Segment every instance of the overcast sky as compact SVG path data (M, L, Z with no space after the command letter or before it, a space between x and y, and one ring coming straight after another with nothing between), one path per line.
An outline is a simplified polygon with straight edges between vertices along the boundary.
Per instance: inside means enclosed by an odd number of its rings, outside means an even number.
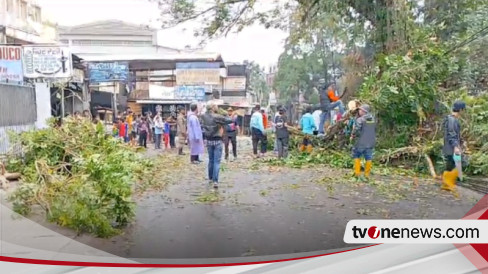
M43 10L43 14L44 18L62 25L73 25L87 23L93 21L112 19L116 19L139 24L150 24L157 26L156 21L159 15L159 12L156 5L146 0L38 0ZM260 26L254 26L246 29L242 32L238 34L233 34L210 43L204 50L221 53L225 61L232 62L241 62L244 60L255 61L262 65L267 67L276 63L280 54L283 50L284 40L287 36L284 32L277 30L268 30ZM186 30L179 28L180 29L166 30L159 33L159 44L166 46L183 48L187 45L195 45L197 41L193 36L191 29Z

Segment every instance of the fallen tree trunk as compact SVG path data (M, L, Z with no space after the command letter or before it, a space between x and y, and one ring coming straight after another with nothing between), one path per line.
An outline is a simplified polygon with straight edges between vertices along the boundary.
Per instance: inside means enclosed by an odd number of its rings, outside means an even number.
M3 176L8 180L10 181L17 180L21 177L21 174L19 173L5 173Z
M383 164L390 162L393 159L397 159L403 156L419 156L421 151L422 150L418 147L410 146L409 147L405 147L393 150L388 150L386 154L381 157L379 161Z
M426 160L428 167L432 177L435 179L438 177L436 173L435 168L431 159L427 154L424 154L424 156Z
M4 164L2 163L0 163L0 178L1 176L3 180L7 180L11 181L14 180L18 180L21 176L21 174L19 173L9 173L7 172Z

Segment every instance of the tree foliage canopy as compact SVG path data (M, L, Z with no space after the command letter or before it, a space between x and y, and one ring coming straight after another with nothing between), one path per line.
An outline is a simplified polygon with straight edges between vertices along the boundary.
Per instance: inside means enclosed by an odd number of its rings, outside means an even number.
M269 28L281 28L290 32L285 49L279 58L278 71L275 81L275 87L282 101L297 100L300 90L310 99L316 99L313 88L318 77L336 82L351 95L371 104L379 117L382 131L388 132L389 142L380 142L380 146L407 145L429 142L439 137L435 128L441 117L450 109L443 107L467 92L472 95L486 93L488 82L486 61L488 54L486 45L488 33L488 0L461 0L455 1L433 0L346 0L342 1L328 0L284 0L280 1L254 0L210 0L199 6L196 1L184 0L156 0L166 14L163 19L164 25L176 24L197 18L204 22L195 34L203 39L219 37L233 31L238 31L257 22ZM482 107L470 114L470 118L477 126L470 131L482 136L487 136L477 122L486 110ZM473 143L472 147L476 149L475 155L479 156L480 146ZM487 170L478 166L478 174ZM391 140L399 141L394 145Z

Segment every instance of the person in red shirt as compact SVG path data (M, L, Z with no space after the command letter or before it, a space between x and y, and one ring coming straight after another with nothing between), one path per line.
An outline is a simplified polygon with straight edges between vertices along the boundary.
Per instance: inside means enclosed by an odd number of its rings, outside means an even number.
M125 123L125 118L121 118L119 121L119 136L124 142L128 142L128 135L127 137L128 126L126 122Z

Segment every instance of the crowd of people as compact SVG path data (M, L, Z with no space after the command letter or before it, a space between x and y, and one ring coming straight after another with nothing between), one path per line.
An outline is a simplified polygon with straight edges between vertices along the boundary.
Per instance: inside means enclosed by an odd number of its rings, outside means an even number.
M190 159L191 164L199 164L203 162L200 158L206 147L208 158L208 180L217 189L219 184L219 173L223 152L225 160L234 161L237 157L237 136L240 132L239 117L233 108L229 108L225 111L220 110L217 105L209 104L205 113L201 115L196 104L192 104L188 112L182 107L178 109L177 117L170 117L164 120L160 113L153 115L149 112L144 115L137 115L129 108L124 114L119 116L114 124L113 135L132 145L147 147L148 142L153 142L156 150L162 149L162 141L165 149L173 149L177 147L179 155L184 155L184 146L189 145ZM341 100L335 93L334 86L322 84L320 100L320 120L310 105L305 109L299 121L297 130L301 131L304 137L299 147L299 151L310 154L313 150L312 136L321 136L327 132L327 127L335 123L344 123L344 135L353 147L352 152L354 171L354 176L359 179L368 179L371 173L373 156L376 144L377 122L369 105L360 103L355 100L349 102L347 113ZM261 158L266 156L269 130L268 126L272 126L275 137L274 149L278 159L288 158L291 129L295 129L286 115L285 107L278 106L276 115L270 119L264 110L258 105L253 108L249 126L252 140L252 151L255 158ZM465 103L458 101L453 107L453 113L446 118L444 154L446 161L446 170L443 177L443 188L447 190L454 189L456 179L459 173L456 164L461 153L460 145L461 141L460 136L459 113L465 109ZM365 160L364 175L360 174L362 170L361 160ZM334 109L338 109L337 116L331 113ZM228 147L232 145L232 156Z
M133 146L139 145L139 146L147 148L148 143L153 143L156 149L162 149L162 145L167 149L173 149L177 147L176 143L176 139L179 127L184 134L185 124L184 128L181 123L181 117L185 112L185 108L178 108L178 117L169 117L164 120L160 112L154 115L150 112L146 112L145 114L137 114L129 108L123 113L119 113L113 124L112 133L113 136L121 139L125 142ZM178 145L180 152L178 153L183 154L183 146Z
M311 153L313 149L312 136L324 136L330 126L336 123L344 123L342 135L352 145L353 173L356 178L369 180L373 163L373 156L376 144L377 122L369 105L363 104L356 100L349 102L347 112L340 98L336 93L335 84L327 84L324 80L320 80L318 88L320 97L320 106L315 109L311 106L306 107L298 123L298 128L304 136L299 148L302 153ZM454 190L456 179L462 171L459 167L461 151L460 127L458 119L461 113L465 108L465 102L458 101L453 104L453 113L446 118L444 124L444 148L443 152L446 164L445 171L443 175L443 190ZM289 145L291 122L286 116L286 110L278 106L278 112L275 116L273 124L275 132L275 149L280 159L288 156ZM262 156L265 151L266 133L263 129L258 108L255 108L251 123L254 154L258 157ZM257 143L261 141L261 155L257 154ZM365 159L364 172L363 176L361 161Z

